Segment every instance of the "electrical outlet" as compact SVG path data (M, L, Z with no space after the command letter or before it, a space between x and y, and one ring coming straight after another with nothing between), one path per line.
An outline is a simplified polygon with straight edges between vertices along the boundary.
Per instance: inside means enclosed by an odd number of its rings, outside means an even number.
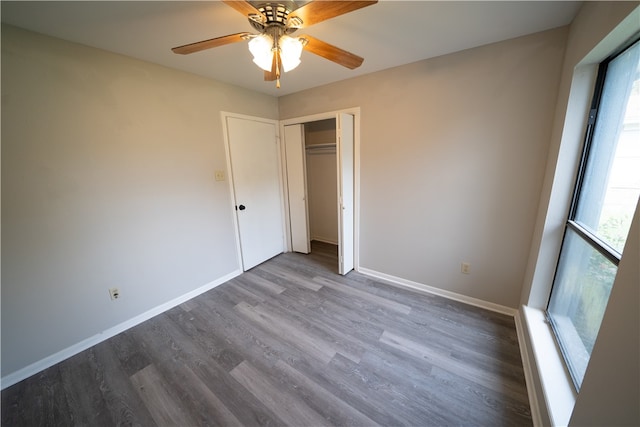
M224 181L225 179L225 174L224 170L216 170L215 173L215 180L218 181Z
M120 297L120 293L118 288L110 288L109 291L109 293L111 300L115 300L119 298Z
M470 264L466 262L462 262L461 265L461 273L464 274L470 274L470 270L471 266Z

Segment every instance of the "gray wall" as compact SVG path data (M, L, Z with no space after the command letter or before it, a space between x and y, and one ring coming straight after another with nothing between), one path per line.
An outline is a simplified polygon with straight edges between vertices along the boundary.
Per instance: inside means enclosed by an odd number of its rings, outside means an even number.
M390 275L513 308L518 306L542 182L567 32L566 27L422 61L286 96L280 98L280 120L353 107L361 107L360 266ZM471 276L459 274L462 260L471 263Z
M2 26L2 377L219 279L238 268L228 182L215 182L213 171L226 169L220 110L277 119L277 99L144 62L20 30ZM109 287L119 287L122 299L112 303L107 292Z
M536 215L545 210L553 180L543 183L546 162L556 160L562 126L555 106L565 104L569 89L559 82L568 29L555 30L440 57L284 97L276 99L165 68L4 26L2 34L2 372L3 376L218 279L237 269L228 184L213 181L214 169L226 169L219 110L280 119L361 106L362 122L360 263L363 267L504 305L517 308L523 281L526 297L531 289L525 274L528 254L538 254L544 224L539 225L532 243ZM634 419L618 395L637 400L636 348L638 335L637 303L638 214L610 304L572 421L576 425L613 419ZM620 13L582 14L581 32L572 31L569 43L592 38L600 21L619 20ZM123 298L114 304L108 299L107 288L119 286ZM459 275L460 260L472 263L471 276ZM601 389L612 390L612 400L600 399ZM610 8L632 10L628 3Z

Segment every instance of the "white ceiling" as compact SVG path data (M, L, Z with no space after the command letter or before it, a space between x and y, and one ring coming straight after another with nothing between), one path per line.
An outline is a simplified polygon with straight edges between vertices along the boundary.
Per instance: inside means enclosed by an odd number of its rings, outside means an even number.
M172 53L171 47L238 32L255 32L245 17L220 1L193 2L189 1L43 1L1 1L2 21L19 27L193 73L275 96L279 96L424 59L562 26L571 22L582 2L546 1L470 1L411 1L383 0L376 4L298 31L296 35L307 33L365 58L363 65L355 70L350 70L307 52L302 54L302 64L296 69L282 76L280 89L275 89L275 82L263 82L263 71L253 64L245 42L228 45L185 56Z

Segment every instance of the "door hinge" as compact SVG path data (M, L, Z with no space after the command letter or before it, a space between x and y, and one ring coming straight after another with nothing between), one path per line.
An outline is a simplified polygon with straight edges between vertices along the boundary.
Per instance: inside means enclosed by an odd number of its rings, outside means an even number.
M591 109L589 113L588 122L587 124L589 125L593 125L595 122L596 117L597 113L597 109Z

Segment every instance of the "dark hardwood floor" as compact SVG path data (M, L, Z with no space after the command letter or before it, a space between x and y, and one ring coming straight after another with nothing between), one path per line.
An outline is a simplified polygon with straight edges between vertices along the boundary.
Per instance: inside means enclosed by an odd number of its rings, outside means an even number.
M144 426L261 425L319 426L323 425L386 426L512 426L531 425L531 416L513 318L435 296L391 286L353 272L344 277L337 275L336 248L316 244L312 255L290 253L281 255L216 288L2 391L2 426L85 426L140 425Z

